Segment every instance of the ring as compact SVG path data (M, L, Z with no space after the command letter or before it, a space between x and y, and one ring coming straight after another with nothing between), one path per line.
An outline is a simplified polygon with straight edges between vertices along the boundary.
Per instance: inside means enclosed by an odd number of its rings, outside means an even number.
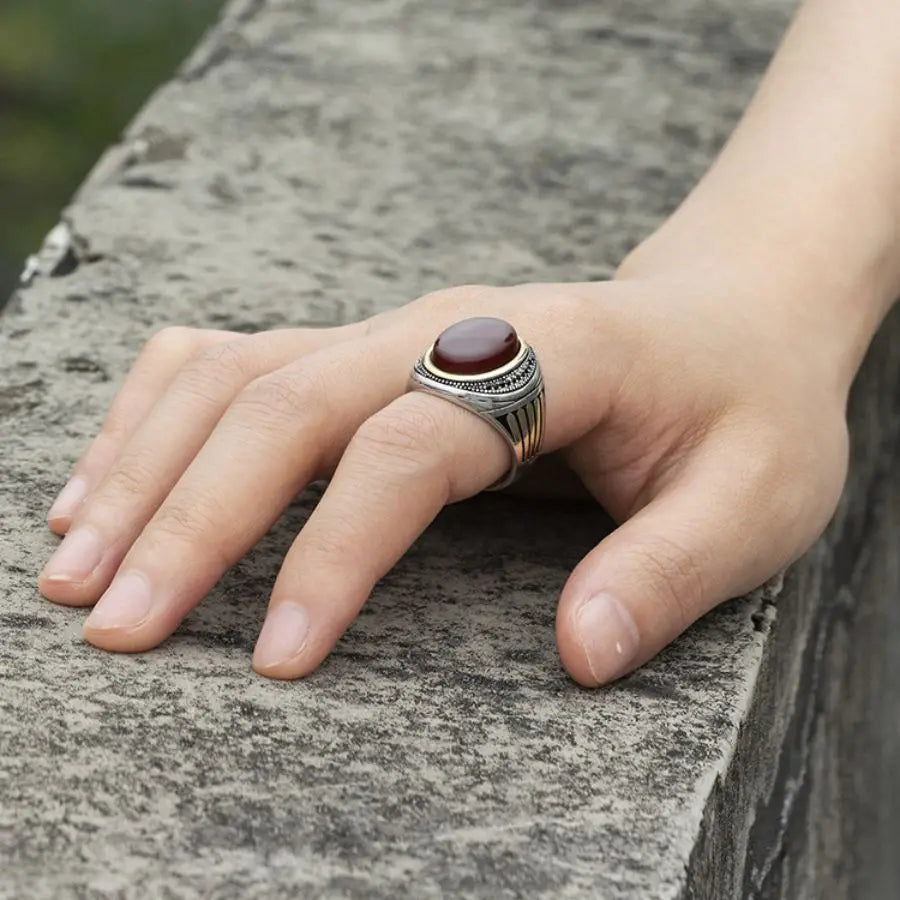
M413 366L408 389L424 391L455 403L473 412L493 426L504 438L511 449L512 463L508 472L488 490L500 490L519 478L525 467L539 456L545 428L545 396L543 379L538 361L532 348L518 336L512 325L499 318L477 317L463 320L447 328L422 355Z

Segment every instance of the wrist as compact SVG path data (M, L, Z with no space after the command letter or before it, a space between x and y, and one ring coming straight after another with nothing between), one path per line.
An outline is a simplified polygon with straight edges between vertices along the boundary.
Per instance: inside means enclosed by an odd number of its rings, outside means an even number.
M900 290L900 272L895 272L898 255L886 239L883 251L875 240L869 249L861 247L832 252L810 240L767 240L764 225L721 212L699 216L687 204L627 255L614 274L615 280L667 282L676 290L706 296L715 304L737 305L742 310L737 322L750 320L763 334L795 347L816 360L815 370L842 395L846 394L875 332Z
M875 331L900 291L900 175L894 150L900 137L900 111L893 88L900 74L900 7L895 0L880 0L866 5L866 15L860 15L856 4L842 0L810 0L803 4L745 114L710 169L672 217L626 259L617 274L622 279L668 271L680 278L709 280L722 301L734 296L796 341L825 358L842 390L848 387Z

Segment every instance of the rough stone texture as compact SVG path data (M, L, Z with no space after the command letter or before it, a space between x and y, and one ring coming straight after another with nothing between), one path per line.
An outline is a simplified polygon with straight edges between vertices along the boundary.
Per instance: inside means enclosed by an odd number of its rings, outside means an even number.
M34 578L54 544L44 513L145 339L168 322L239 329L349 321L448 283L586 279L606 276L627 248L653 227L700 174L739 113L787 21L790 4L776 0L612 0L606 3L494 0L323 3L253 0L231 5L217 29L98 166L65 216L70 241L62 264L39 264L0 320L0 497L0 897L639 897L887 897L900 895L888 836L898 824L898 667L888 643L898 638L897 485L899 317L891 318L854 395L855 461L845 498L829 533L792 572L777 607L764 593L721 607L644 669L605 692L579 691L560 671L552 638L555 597L571 565L609 526L598 510L488 496L447 512L387 579L322 671L303 683L273 683L253 676L247 661L280 556L315 500L311 492L229 576L165 646L141 657L104 655L80 643L81 614L40 600Z

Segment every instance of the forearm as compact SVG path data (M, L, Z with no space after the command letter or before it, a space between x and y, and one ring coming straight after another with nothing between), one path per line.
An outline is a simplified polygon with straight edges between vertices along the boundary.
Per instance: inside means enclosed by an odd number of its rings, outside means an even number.
M900 4L897 0L808 0L800 11L744 117L711 169L672 217L624 261L620 276L663 270L695 273L699 265L742 300L776 305L813 340L818 340L838 355L835 363L842 381L849 383L873 334L900 289Z

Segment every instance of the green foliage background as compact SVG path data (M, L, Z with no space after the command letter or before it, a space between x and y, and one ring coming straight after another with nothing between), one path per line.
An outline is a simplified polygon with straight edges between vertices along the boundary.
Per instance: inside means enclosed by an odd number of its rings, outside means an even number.
M57 219L58 213L106 145L113 142L150 92L170 75L213 20L223 0L0 0L0 307L7 298L26 255L34 250Z

